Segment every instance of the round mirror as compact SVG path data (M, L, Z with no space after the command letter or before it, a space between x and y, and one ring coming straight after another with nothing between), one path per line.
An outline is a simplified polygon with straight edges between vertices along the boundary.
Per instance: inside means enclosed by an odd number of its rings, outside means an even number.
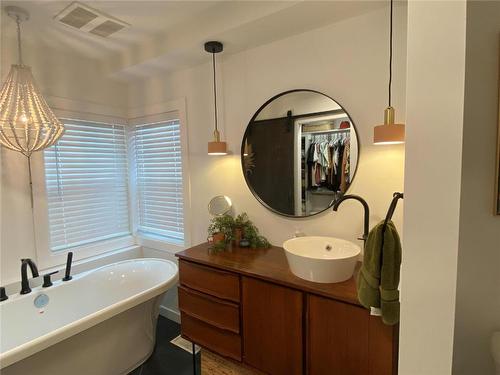
M266 207L279 214L292 217L307 217L321 212L332 206L334 202L346 193L355 176L358 162L359 150L358 139L355 126L350 116L341 105L327 95L311 90L292 90L277 95L266 102L254 115L248 125L243 138L241 152L242 169L247 183L254 196Z
M221 216L226 214L231 210L232 204L231 200L229 197L220 195L222 196L217 196L211 199L208 206L208 210L211 215L216 216Z

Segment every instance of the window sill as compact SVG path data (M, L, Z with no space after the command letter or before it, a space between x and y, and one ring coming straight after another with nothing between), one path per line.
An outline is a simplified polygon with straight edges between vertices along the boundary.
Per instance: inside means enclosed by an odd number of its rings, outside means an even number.
M137 245L139 245L143 247L150 248L155 250L162 251L174 254L183 250L186 249L186 245L180 245L172 243L162 240L157 237L149 236L145 234L141 234L137 233L136 236L136 241Z
M60 266L65 265L68 251L74 253L74 261L76 265L81 261L83 261L111 253L136 245L133 236L128 235L107 240L84 245L55 252L48 250L42 251L37 248L37 261L40 269L44 271L48 269L56 269Z
M134 259L142 256L141 252L141 248L138 244L116 249L111 249L105 252L73 262L72 269L72 273L76 274L83 272L123 260ZM65 270L65 265L61 266L57 266L43 271L45 272L60 271Z

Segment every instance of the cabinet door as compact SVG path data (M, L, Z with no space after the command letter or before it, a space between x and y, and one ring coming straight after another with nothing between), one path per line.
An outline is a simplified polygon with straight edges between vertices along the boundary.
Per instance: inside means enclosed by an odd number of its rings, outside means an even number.
M244 362L266 373L276 375L290 375L303 373L303 293L284 287L250 278L244 277L242 281L243 345L243 358Z
M392 327L386 326L381 322L379 317L371 317L366 309L356 306L316 296L308 295L307 320L307 366L309 375L330 375L334 374L345 375L388 375L395 374L396 364L393 335L397 330Z

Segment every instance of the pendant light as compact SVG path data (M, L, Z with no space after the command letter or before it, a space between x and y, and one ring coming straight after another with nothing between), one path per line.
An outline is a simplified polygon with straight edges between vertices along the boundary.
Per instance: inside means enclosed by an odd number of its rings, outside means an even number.
M212 54L213 78L214 105L214 112L215 128L213 134L213 141L208 143L208 155L227 155L227 143L220 140L220 133L218 129L217 97L216 74L216 61L215 54L219 53L223 51L223 44L217 41L211 41L204 44L205 51L206 51Z
M27 157L28 165L33 237L33 241L36 253L34 205L31 163L31 156L33 152L42 150L55 144L64 133L64 126L56 117L46 102L38 88L29 66L24 65L22 57L21 32L21 22L29 20L29 14L25 9L14 6L8 6L4 8L7 15L16 20L17 30L18 63L11 66L10 71L0 90L0 145L9 149L19 152Z
M400 144L404 143L405 135L405 124L395 124L395 111L391 104L392 94L391 90L392 88L392 69L393 47L393 0L390 0L390 27L389 72L388 106L385 110L384 115L384 124L376 126L375 125L373 141L375 145Z
M30 67L23 64L21 42L21 22L29 19L29 13L24 9L14 6L5 7L5 12L17 22L18 64L12 65L8 75L0 90L0 144L7 148L21 153L29 158L33 152L45 149L57 142L64 132L64 127L51 110L40 92L33 77Z

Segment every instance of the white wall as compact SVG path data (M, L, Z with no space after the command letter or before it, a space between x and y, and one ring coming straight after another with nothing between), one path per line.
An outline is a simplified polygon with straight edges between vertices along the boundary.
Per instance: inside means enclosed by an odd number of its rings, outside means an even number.
M478 374L494 374L489 342L492 331L500 328L500 276L498 269L500 262L500 217L493 215L493 207L498 106L498 62L500 27L500 2L459 1L443 2L410 2L408 8L407 122L405 184L404 240L400 348L400 373L405 375Z
M460 213L460 239L458 255L458 268L453 366L453 374L493 374L493 362L490 352L489 341L493 330L500 330L500 217L492 215L495 180L495 165L499 96L500 2L488 1L481 2L473 1L467 3L467 19L464 128L462 164L462 193Z
M207 144L213 130L213 106L210 58L207 54L207 64L135 84L130 87L129 108L138 107L182 97L186 97L191 181L193 244L206 241L209 216L206 205L213 196L223 194L230 196L237 212L246 211L272 243L279 245L299 228L307 234L335 235L354 240L362 233L363 211L357 202L346 202L337 213L328 212L313 218L297 220L289 219L273 214L258 203L247 187L241 171L239 151L246 126L256 110L269 98L280 92L297 88L309 88L323 92L339 101L351 115L359 131L361 150L358 173L350 191L365 196L372 209L372 225L385 215L394 191L401 191L403 184L403 146L377 147L372 145L373 126L382 122L386 99L388 45L387 8L381 10L229 56L219 55L220 100L222 131L233 154L223 157L207 157ZM406 8L398 5L396 9L395 40L394 105L399 110L398 117L404 119L405 87L405 24ZM401 206L394 216L396 224L401 226Z
M465 60L465 25L466 7L465 2L411 2L408 6L406 136L404 238L403 248L399 368L402 375L442 375L451 373L455 304L455 295L459 226Z
M51 106L85 113L90 116L97 112L105 111L116 116L125 115L127 86L108 79L102 75L98 63L81 56L75 55L68 51L64 54L29 43L29 35L25 35L27 39L23 39L23 59L26 64L32 66L33 73L41 90ZM0 284L5 284L20 279L20 258L26 257L35 258L28 178L27 159L20 154L1 147L1 201ZM1 24L0 33L0 72L2 82L8 72L11 64L16 62L17 54L14 40L7 38L2 30L8 27L15 27L14 23L9 21ZM33 157L40 158L41 154Z

